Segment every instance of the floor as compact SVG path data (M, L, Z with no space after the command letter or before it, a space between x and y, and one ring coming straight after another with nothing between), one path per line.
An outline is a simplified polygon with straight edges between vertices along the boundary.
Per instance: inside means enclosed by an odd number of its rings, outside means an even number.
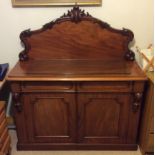
M11 130L10 132L12 144L12 150L11 155L141 155L139 148L137 151L17 151L16 149L16 145L17 139L15 130Z

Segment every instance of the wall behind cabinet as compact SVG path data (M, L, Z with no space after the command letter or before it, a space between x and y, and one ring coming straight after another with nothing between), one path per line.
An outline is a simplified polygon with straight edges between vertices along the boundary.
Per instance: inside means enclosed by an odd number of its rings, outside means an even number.
M13 8L10 0L0 0L0 63L9 62L12 68L18 59L18 54L22 49L20 44L19 35L21 31L29 28L33 29L37 29L46 23L60 16L69 9L72 7L46 7L24 8ZM143 48L147 47L149 43L153 43L153 0L102 0L103 5L98 7L82 7L95 17L100 19L109 23L114 27L119 28L125 27L130 29L134 32L135 36L135 44ZM132 49L135 50L135 47Z

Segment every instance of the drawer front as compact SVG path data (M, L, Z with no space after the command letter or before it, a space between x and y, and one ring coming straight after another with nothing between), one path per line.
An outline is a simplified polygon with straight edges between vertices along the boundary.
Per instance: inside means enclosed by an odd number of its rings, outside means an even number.
M132 90L132 82L80 82L78 85L78 91L81 92L131 92Z
M21 87L22 91L25 92L48 92L48 91L50 92L54 91L52 92L70 92L75 90L74 85L72 82L22 82Z

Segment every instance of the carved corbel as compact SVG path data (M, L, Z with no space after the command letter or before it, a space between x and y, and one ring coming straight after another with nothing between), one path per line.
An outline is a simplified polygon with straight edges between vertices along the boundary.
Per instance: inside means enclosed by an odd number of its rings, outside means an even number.
M19 57L20 61L25 61L29 59L28 55L28 51L29 51L31 47L30 46L28 43L26 38L31 36L32 34L31 30L29 29L27 30L26 30L22 32L21 32L20 36L21 42L24 47L24 49L21 53L20 51Z
M126 52L125 56L126 60L133 61L135 60L135 54L130 50L127 51L129 52Z
M129 43L133 40L134 36L133 32L131 30L123 28L122 34L128 36L128 40L127 43L128 41L127 45L127 47ZM134 61L135 59L135 55L133 51L128 48L125 54L125 59L129 61Z
M135 93L134 96L134 100L132 108L133 112L137 112L139 110L141 102L142 97L142 93Z
M20 101L20 93L13 93L13 97L14 105L17 111L18 112L22 112L22 105Z

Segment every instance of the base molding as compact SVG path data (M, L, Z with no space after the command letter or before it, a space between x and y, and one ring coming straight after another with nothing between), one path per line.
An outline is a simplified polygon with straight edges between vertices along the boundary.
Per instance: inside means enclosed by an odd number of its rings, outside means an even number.
M138 147L137 144L78 144L74 143L68 144L70 143L64 144L60 144L44 143L27 143L21 144L21 143L19 144L18 142L17 146L17 150L122 150L123 151L128 150L137 150Z

